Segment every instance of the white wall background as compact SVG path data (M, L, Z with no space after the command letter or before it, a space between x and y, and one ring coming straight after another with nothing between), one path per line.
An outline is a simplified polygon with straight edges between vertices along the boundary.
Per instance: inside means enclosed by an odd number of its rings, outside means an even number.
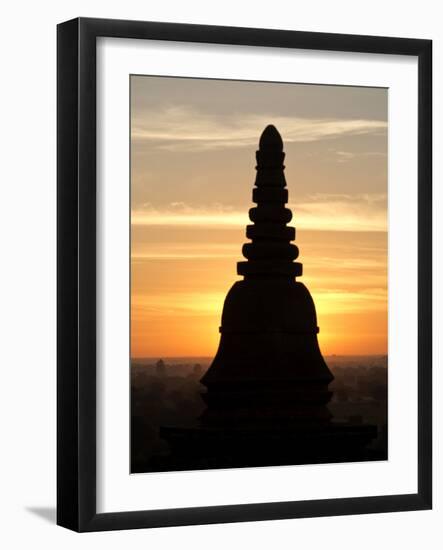
M439 238L443 233L443 226L438 214L443 205L442 187L443 163L440 156L443 146L443 11L440 0L404 1L368 0L359 2L342 0L312 0L303 2L276 0L270 2L227 0L216 2L193 0L165 0L159 3L130 0L83 0L57 2L42 1L6 3L2 8L0 111L1 144L0 241L1 266L0 275L0 438L0 541L4 548L13 549L34 546L47 548L94 548L99 544L110 548L132 547L214 549L230 547L328 549L418 548L437 549L443 544L443 493L438 465L442 464L441 405L442 376L440 372L443 298L437 285L434 293L435 443L435 510L420 512L193 527L77 535L54 525L55 509L55 127L56 120L55 101L56 23L78 16L166 21L427 38L434 39L434 145L435 281L442 277L442 256Z

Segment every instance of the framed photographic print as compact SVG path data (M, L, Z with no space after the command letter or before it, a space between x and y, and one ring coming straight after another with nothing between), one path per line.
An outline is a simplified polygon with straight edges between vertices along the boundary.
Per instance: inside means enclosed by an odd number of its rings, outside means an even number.
M426 40L81 18L58 25L58 524L79 531L88 531L430 509L432 500L431 267L431 41Z

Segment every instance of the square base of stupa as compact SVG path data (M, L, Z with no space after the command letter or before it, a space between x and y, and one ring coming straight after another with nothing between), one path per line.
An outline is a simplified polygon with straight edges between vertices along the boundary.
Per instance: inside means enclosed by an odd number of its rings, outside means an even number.
M163 427L160 433L161 437L168 442L171 452L167 455L155 457L151 460L151 471L199 470L204 469L277 466L383 460L387 460L387 454L383 451L367 448L370 443L377 435L377 426L346 423L332 423L325 426L312 427L267 428L240 428L236 429L212 428L185 428Z

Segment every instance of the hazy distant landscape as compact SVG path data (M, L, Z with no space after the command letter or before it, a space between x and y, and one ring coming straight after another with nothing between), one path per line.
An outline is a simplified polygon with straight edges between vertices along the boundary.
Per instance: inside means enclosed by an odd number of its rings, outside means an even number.
M211 362L212 358L206 357L170 357L133 359L131 366L131 472L149 471L149 462L154 455L158 456L169 452L168 445L159 436L159 426L196 426L204 405L200 395L205 390L199 381ZM326 362L336 378L329 387L334 393L329 406L335 421L350 421L354 423L377 424L379 433L378 438L371 444L374 448L385 449L387 445L387 355L325 356Z

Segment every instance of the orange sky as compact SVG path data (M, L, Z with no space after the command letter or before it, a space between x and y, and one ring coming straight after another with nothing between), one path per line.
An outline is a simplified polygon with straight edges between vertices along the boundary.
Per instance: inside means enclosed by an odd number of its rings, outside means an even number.
M218 346L220 318L225 295L236 279L236 262L240 260L255 174L255 152L261 131L267 123L276 123L285 143L289 206L295 215L290 225L295 225L304 274L300 279L312 293L317 309L320 347L324 354L387 354L387 127L387 90L144 77L131 77L132 178L131 257L131 357L213 356Z

